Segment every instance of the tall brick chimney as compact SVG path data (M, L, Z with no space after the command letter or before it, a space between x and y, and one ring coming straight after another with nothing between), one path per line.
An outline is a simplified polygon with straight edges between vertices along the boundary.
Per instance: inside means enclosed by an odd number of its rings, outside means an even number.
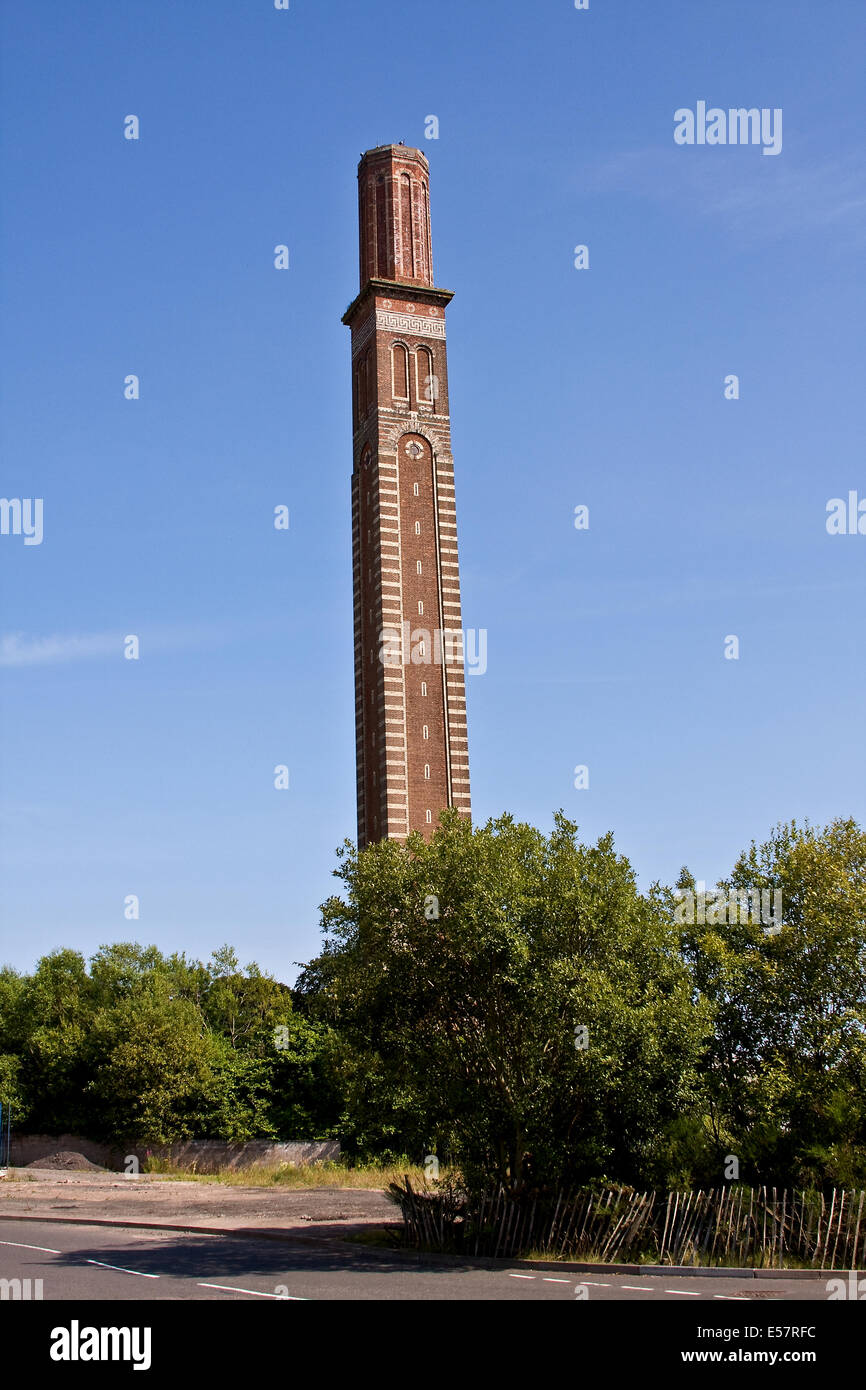
M468 816L470 805L463 646L445 336L445 311L453 292L434 287L430 226L428 161L421 151L398 144L368 150L359 164L360 292L343 317L352 334L354 471L352 477L358 823L359 847L384 838L404 839L412 829L430 837L442 808L453 806Z

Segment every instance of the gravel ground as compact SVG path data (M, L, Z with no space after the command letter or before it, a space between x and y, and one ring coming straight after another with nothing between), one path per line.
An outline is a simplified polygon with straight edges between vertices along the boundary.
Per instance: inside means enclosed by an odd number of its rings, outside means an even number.
M166 1180L156 1175L126 1176L102 1170L73 1171L30 1166L20 1169L10 1169L8 1178L0 1180L0 1215L55 1215L177 1222L185 1221L228 1229L232 1227L315 1230L318 1235L344 1236L353 1229L399 1222L399 1210L378 1190L330 1188L294 1189L241 1187Z

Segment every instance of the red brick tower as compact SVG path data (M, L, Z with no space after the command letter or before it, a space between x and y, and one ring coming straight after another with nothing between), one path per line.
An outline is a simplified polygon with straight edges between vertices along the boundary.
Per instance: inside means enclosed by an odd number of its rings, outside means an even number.
M442 809L450 805L469 815L470 805L463 646L445 340L445 310L453 292L434 288L429 209L429 165L420 150L389 144L366 152L359 165L360 292L343 317L352 334L354 470L352 477L358 823L359 848L385 838L404 839L411 829L431 835Z

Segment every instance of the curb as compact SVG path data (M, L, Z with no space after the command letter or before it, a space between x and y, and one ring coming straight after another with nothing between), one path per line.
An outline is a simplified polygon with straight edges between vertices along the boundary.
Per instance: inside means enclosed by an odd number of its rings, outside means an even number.
M647 1276L727 1277L734 1278L811 1280L841 1276L850 1272L846 1270L770 1268L764 1269L739 1267L639 1265L524 1261L514 1261L520 1267L539 1271L546 1270L555 1270L586 1274L603 1272L616 1275Z
M655 1277L661 1276L808 1280L837 1278L852 1272L844 1269L762 1269L729 1267L643 1265L556 1261L509 1260L486 1256L466 1257L413 1250L391 1250L375 1247L377 1253L402 1256L416 1262L441 1261L464 1267L469 1264L476 1267L497 1268L507 1267L544 1272L556 1271L576 1274L605 1273L616 1275ZM215 1235L236 1238L256 1238L312 1245L342 1245L358 1250L358 1243L343 1239L278 1228L220 1228L188 1223L165 1222L118 1218L39 1216L0 1213L0 1221L24 1222L169 1231ZM852 1271L859 1276L866 1275L866 1270Z
M219 1228L196 1224L118 1218L41 1216L0 1213L0 1221L24 1222L110 1228L157 1230L248 1238L252 1237L312 1244L351 1244L339 1237L330 1237L308 1235L301 1230L273 1228Z

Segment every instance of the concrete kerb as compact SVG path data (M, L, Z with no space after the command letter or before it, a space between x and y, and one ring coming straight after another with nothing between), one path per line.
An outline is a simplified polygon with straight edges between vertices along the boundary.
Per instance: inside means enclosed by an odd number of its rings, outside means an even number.
M396 1248L389 1252L381 1246L367 1248L382 1254L391 1253L418 1263L433 1261L459 1266L471 1265L483 1268L514 1268L524 1270L578 1274L602 1273L646 1277L672 1276L804 1280L837 1278L852 1271L835 1269L762 1269L730 1267L648 1265L506 1259L483 1256L461 1256ZM246 1239L255 1238L310 1245L343 1245L356 1251L362 1242L352 1242L339 1236L326 1236L281 1228L235 1227L214 1227L193 1223L86 1217L35 1216L0 1213L0 1221L168 1231ZM866 1270L853 1271L858 1277L866 1275ZM381 1225L369 1224L370 1228L382 1229Z
M37 1224L63 1224L75 1226L163 1231L211 1235L239 1238L255 1237L272 1240L281 1240L287 1243L326 1244L351 1244L337 1237L314 1236L292 1229L246 1227L212 1227L197 1223L158 1221L142 1219L83 1217L69 1217L0 1213L0 1221L17 1222L29 1222Z

